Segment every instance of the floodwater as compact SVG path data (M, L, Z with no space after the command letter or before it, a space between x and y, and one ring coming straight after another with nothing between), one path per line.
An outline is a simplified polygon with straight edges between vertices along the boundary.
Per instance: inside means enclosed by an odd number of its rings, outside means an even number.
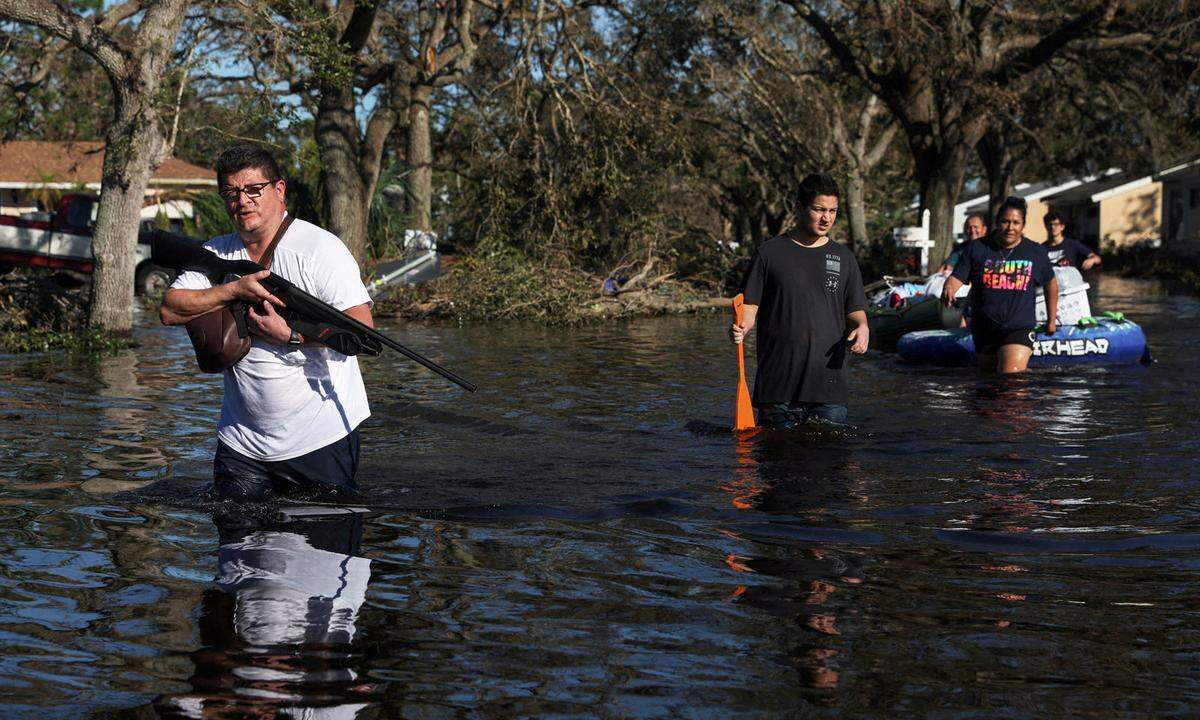
M469 396L396 354L366 361L374 415L363 427L362 482L370 514L312 517L214 507L203 500L220 400L219 381L196 373L184 333L145 322L138 348L91 366L52 358L0 358L0 718L150 717L475 718L1085 717L1194 716L1200 703L1200 411L1200 300L1146 282L1100 278L1092 307L1121 310L1146 327L1157 365L1039 371L1008 381L980 379L973 370L913 368L876 352L854 364L850 431L801 430L739 441L725 430L732 409L734 360L723 317L668 318L571 330L514 325L451 327L384 323L394 336L480 384Z

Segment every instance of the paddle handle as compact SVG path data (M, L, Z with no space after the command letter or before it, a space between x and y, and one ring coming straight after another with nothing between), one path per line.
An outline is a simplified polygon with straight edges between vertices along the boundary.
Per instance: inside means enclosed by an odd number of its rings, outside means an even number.
M742 325L744 314L744 300L742 294L738 294L732 301L732 305L734 314L735 324ZM736 349L739 379L739 383L745 383L745 368L743 347L745 343L737 343Z
M734 418L734 430L746 430L756 427L752 404L746 380L743 347L743 343L737 343L736 350L738 369L738 380ZM732 307L736 324L741 325L743 321L743 310L744 298L741 293L733 298Z

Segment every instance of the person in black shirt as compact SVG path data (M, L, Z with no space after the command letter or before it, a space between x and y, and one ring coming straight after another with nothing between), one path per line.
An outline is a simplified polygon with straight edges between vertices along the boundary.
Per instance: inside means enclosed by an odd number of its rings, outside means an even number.
M1078 240L1065 237L1066 224L1064 219L1060 213L1054 210L1049 210L1044 218L1044 223L1047 230L1048 240L1044 246L1047 251L1051 264L1055 266L1066 266L1075 267L1081 271L1088 270L1101 264L1100 256Z
M842 423L847 417L846 349L855 354L865 354L869 339L865 295L857 260L846 247L830 241L827 234L836 220L840 191L835 181L825 174L811 174L801 182L796 212L798 222L791 230L762 244L755 253L743 285L744 301L743 323L731 326L730 335L735 344L740 344L751 329L757 326L757 367L753 396L761 425L780 429L811 421Z
M1036 290L1039 285L1045 296L1048 319L1045 332L1052 335L1056 330L1058 285L1045 248L1022 236L1026 215L1026 203L1021 197L1009 197L1000 206L994 233L970 245L946 282L942 294L943 304L951 305L956 294L965 282L970 282L971 331L980 368L1005 374L1025 371L1031 356L1036 322Z

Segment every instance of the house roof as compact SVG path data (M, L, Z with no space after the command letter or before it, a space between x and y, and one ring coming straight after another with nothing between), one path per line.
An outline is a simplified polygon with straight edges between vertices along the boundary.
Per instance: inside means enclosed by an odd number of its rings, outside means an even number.
M1142 181L1136 178L1132 178L1124 172L1118 172L1108 175L1086 179L1082 182L1051 195L1044 199L1050 204L1092 203L1101 201L1100 195L1108 196L1132 189Z
M1050 204L1076 201L1085 198L1096 201L1093 196L1129 182L1129 178L1117 168L1110 168L1098 174L1077 178L1069 178L1031 183L1019 183L1014 186L1014 193L1029 201L1041 200ZM976 212L988 208L989 196L983 195L959 202L955 207L964 212Z
M988 208L991 195L985 194L966 199L957 203L955 207L957 212L968 213L985 212ZM1013 192L1023 197L1027 197L1025 192L1027 188L1031 187L1029 183L1019 183L1014 186Z
M1156 180L1162 181L1178 179L1191 175L1200 174L1200 158L1176 165L1160 172L1155 177Z
M0 187L25 187L29 186L70 187L81 185L92 185L98 187L101 180L105 146L100 141L11 141L0 144ZM151 184L181 184L216 185L215 171L169 157L151 177Z
M1094 203L1148 186L1153 183L1185 176L1200 164L1200 159L1193 159L1156 172L1152 174L1138 177L1132 177L1122 174L1114 177L1111 182L1091 187L1090 202Z
M1028 201L1050 197L1066 191L1098 181L1102 181L1115 174L1120 173L1119 169L1111 168L1098 175L1078 178L1059 179L1032 183L1024 182L1015 184L1012 191ZM966 197L955 204L956 213L965 213L986 211L991 197L987 194ZM914 209L919 207L919 198L911 205Z

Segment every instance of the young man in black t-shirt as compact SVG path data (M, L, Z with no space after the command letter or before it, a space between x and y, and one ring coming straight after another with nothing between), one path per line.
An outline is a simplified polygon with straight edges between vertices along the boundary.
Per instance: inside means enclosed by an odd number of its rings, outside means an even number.
M800 185L795 228L762 244L756 251L743 285L744 303L743 323L731 326L730 335L735 344L741 343L749 330L757 326L757 369L752 399L759 410L759 425L784 429L807 421L844 422L847 416L846 349L856 354L865 354L869 339L865 297L860 271L854 256L846 247L830 241L827 234L836 220L840 191L835 181L827 175L811 174Z
M1072 238L1065 237L1066 223L1061 214L1054 210L1049 210L1043 219L1048 235L1048 240L1043 246L1046 250L1052 265L1057 266L1075 267L1081 271L1088 270L1101 264L1101 257L1081 242Z

